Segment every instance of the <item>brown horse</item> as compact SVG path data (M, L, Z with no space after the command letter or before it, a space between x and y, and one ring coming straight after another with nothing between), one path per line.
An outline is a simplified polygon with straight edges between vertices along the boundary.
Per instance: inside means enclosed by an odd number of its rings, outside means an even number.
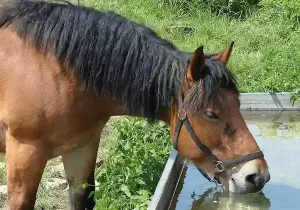
M84 183L94 184L94 169L100 134L108 119L115 115L128 115L145 117L151 121L162 120L169 124L174 144L180 154L193 162L206 177L213 181L221 183L232 192L241 193L257 192L261 190L270 177L267 164L255 140L247 128L239 109L240 103L234 77L226 67L232 49L232 45L221 53L213 55L204 55L202 46L193 53L182 52L169 42L161 38L152 30L111 12L101 12L88 8L65 4L50 3L33 0L21 0L3 5L0 9L0 113L2 136L0 149L6 153L8 184L8 203L10 210L33 209L37 190L46 162L50 159L61 155L69 185L71 209L92 209L95 205L93 197L88 198L89 193L94 190L93 186L84 189L80 186Z

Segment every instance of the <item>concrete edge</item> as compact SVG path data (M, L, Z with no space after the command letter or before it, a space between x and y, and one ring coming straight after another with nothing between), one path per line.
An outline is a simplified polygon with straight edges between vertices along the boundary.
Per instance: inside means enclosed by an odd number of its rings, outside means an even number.
M178 178L179 178L186 163L185 159L179 155L179 154L173 147L172 150L165 166L164 170L158 183L154 194L148 207L148 210L163 210L167 209L170 204L172 200L173 193L175 190L177 186Z
M288 92L280 92L278 93L241 93L240 95L241 107L240 106L241 111L300 111L300 100L296 100L294 104L292 103L290 99L291 99L292 93Z

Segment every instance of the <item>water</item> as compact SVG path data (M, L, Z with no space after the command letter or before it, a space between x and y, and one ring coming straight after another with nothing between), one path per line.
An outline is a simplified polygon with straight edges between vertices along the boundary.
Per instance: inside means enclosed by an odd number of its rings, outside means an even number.
M242 195L223 193L221 189L214 184L209 182L201 176L198 170L192 164L188 164L180 180L173 200L170 209L173 210L295 210L300 209L300 117L300 113L296 112L280 113L269 112L265 113L252 113L248 112L243 114L248 127L265 155L265 158L268 163L271 176L271 180L267 183L262 192L254 194Z

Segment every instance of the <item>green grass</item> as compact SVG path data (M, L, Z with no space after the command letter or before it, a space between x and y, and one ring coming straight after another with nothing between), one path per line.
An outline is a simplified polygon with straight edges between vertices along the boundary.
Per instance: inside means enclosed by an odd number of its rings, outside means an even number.
M241 8L248 14L242 19L238 19L230 12L216 15L216 11L198 3L205 1L191 0L137 0L133 1L127 0L86 0L84 4L100 10L112 10L153 29L164 38L171 41L182 50L193 51L202 44L207 53L218 52L227 47L231 41L235 41L234 50L230 59L229 66L236 75L238 79L241 92L262 92L293 91L299 90L300 78L300 29L298 21L297 10L293 11L289 6L282 7L278 6L278 0L264 0L259 3L259 7L255 7L256 11L252 13L253 8ZM151 126L143 120L135 118L127 118L114 128L115 136L106 147L108 152L107 158L104 164L97 172L97 176L101 188L96 192L97 204L97 209L105 210L124 209L146 209L162 172L170 148L169 141L168 128L161 125L155 125ZM161 135L155 137L151 135Z
M239 86L242 92L248 92L269 91L273 92L280 91L293 91L299 86L300 82L299 72L300 60L300 32L299 25L285 18L285 11L268 8L262 8L247 19L242 21L224 16L217 16L213 13L208 12L198 9L192 5L191 8L180 9L163 3L157 0L138 0L134 1L122 0L103 1L93 0L89 0L85 4L100 9L110 9L138 22L142 23L158 32L162 37L172 41L181 49L189 51L195 50L200 45L204 45L205 52L217 52L227 47L232 40L236 41L229 65L233 72L235 72L239 81ZM191 27L195 29L192 33L185 34L182 29L184 27Z

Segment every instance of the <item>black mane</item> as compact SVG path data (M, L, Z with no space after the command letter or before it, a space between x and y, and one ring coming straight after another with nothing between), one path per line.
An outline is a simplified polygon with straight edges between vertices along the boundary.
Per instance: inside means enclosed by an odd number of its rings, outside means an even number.
M168 107L175 102L177 95L181 90L185 72L189 61L190 54L180 51L170 42L159 37L155 32L148 28L112 12L102 12L89 8L67 4L62 4L31 0L17 0L0 9L0 27L5 27L11 25L21 38L33 41L36 48L43 52L49 50L53 51L64 70L71 66L81 77L87 89L99 95L108 95L123 101L125 106L131 114L146 117L150 119L155 119L159 116L161 108ZM217 65L215 61L208 58L208 66L210 70L201 83L205 85L194 90L194 99L188 99L194 107L198 107L208 102L218 91L220 87L230 88L238 93L233 76L223 67ZM204 93L199 97L199 92Z

